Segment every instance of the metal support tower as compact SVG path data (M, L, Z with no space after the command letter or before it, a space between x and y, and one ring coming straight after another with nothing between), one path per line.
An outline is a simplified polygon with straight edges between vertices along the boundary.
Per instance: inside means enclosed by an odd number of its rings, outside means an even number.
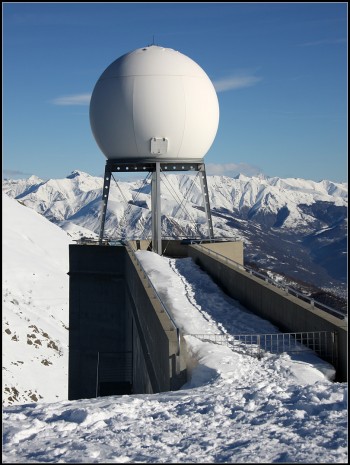
M152 172L151 196L152 218L152 250L161 256L162 252L161 229L161 207L160 184L160 172L191 171L199 171L201 186L204 202L204 206L207 220L209 236L210 241L214 238L212 222L208 189L204 162L198 159L192 160L187 159L182 162L178 160L141 159L141 160L134 159L130 160L112 160L108 159L106 163L103 188L102 201L102 209L101 224L99 238L99 244L102 245L104 235L104 231L111 178L113 172Z
M160 163L156 162L155 170L152 175L151 194L152 218L152 247L153 251L160 255L162 254L161 231L161 208L160 185Z
M206 215L208 226L209 236L209 238L211 241L214 237L213 227L212 222L210 206L209 194L206 175L205 167L204 163L199 171L200 175L200 179L203 198L204 200L204 204Z
M104 228L106 216L108 199L109 195L110 185L110 181L112 173L109 168L108 165L108 161L105 168L104 181L102 193L102 209L101 222L99 238L99 244L102 245L103 236L104 232Z

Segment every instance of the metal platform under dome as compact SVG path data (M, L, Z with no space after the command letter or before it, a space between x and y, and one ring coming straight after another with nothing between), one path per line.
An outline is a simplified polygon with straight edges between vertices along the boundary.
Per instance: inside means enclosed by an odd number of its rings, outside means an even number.
M194 171L199 172L204 204L208 227L208 233L210 241L214 238L206 174L205 165L202 159L191 159L181 160L152 158L132 159L108 159L106 163L105 169L102 200L102 213L99 240L100 245L102 245L104 233L104 228L112 173L117 172L125 172L129 173L138 172L152 173L151 195L152 217L152 250L160 255L162 250L161 241L161 211L160 188L160 172L177 172Z

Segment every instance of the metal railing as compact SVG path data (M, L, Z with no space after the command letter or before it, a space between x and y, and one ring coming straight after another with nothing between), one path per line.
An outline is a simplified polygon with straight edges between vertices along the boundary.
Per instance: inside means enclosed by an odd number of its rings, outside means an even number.
M204 342L210 342L222 345L226 345L234 350L261 359L265 351L276 354L287 353L289 354L313 351L321 358L335 365L337 361L337 333L334 331L316 331L314 332L279 333L265 334L238 334L233 335L221 333L222 334L188 334L199 339Z
M133 248L127 243L126 247L130 254L134 259L143 275L143 276L147 283L148 287L150 287L155 297L159 302L162 308L162 310L168 317L173 327L173 330L176 331L177 339L177 349L176 356L180 356L180 330L176 324L170 312L165 305L162 300L153 284L150 279L142 264L138 258Z
M249 266L243 265L217 252L207 248L202 245L195 242L193 245L194 247L199 249L208 255L213 255L219 257L224 263L232 265L241 270L249 273L249 274L259 278L272 285L286 292L286 293L294 296L305 302L309 303L312 307L316 307L338 318L342 319L346 318L347 315L340 311L324 304L297 291L289 286L283 285L261 273L258 272Z

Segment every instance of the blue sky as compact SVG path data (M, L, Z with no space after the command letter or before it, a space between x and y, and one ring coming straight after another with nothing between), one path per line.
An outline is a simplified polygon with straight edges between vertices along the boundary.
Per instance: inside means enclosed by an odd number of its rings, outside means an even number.
M347 181L347 20L348 10L347 3L52 3L2 3L3 13L3 177L22 178L34 174L44 179L64 177L77 168L92 175L103 175L105 160L91 133L89 119L89 98L96 82L106 67L121 55L154 42L159 45L175 49L196 61L208 74L217 90L220 108L220 121L217 136L205 159L208 174L235 175L240 172L249 175L263 174L267 176L295 177L319 181L323 179L339 182Z

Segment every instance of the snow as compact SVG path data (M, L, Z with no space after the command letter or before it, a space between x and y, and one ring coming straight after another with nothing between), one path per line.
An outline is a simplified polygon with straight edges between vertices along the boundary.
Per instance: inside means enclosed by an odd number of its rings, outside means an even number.
M3 402L7 404L35 401L40 399L50 402L67 399L68 327L68 245L70 241L65 232L34 211L3 194L2 204L3 208L3 370Z
M346 441L345 400L336 385L295 386L289 383L278 385L269 382L261 373L269 372L265 366L263 370L254 359L246 367L237 356L238 367L243 371L236 370L237 379L220 379L198 388L160 394L113 397L51 404L39 404L13 407L4 411L4 440L3 463L47 462L60 463L78 462L83 463L260 463L288 462L303 463L347 463ZM250 384L254 377L254 387Z
M209 351L206 343L199 342L197 338L192 336L206 334L211 335L222 334L226 335L249 334L269 334L280 333L279 329L266 320L262 319L243 307L239 303L222 292L206 273L201 270L190 258L180 259L174 259L163 257L148 251L136 251L137 255L163 302L170 312L185 338L190 351L198 354L193 358L197 361L203 343L205 348L204 355L206 362L204 366L217 367L221 373L226 371L226 362L222 368L222 347L212 343ZM292 357L286 356L284 364L290 375L301 382L315 382L327 378L331 380L334 376L334 370L332 366L320 359L312 353ZM191 386L196 386L192 379Z
M36 380L46 397L42 401L5 406L3 410L3 463L286 463L347 463L347 383L333 383L334 369L311 352L305 352L295 355L266 353L260 360L226 346L202 341L193 334L222 334L278 332L278 328L254 315L224 294L190 258L176 259L161 257L148 251L138 251L137 255L161 297L184 334L189 354L189 379L181 390L163 393L116 396L68 401L63 392L67 392L67 365L39 373ZM23 295L22 310L30 320L26 324L50 330L63 353L67 354L67 333L58 321L68 322L67 306L50 299L68 297L68 289L62 278L68 267L67 256L62 251L68 248L68 240L64 232L34 212L9 199L4 199L6 221L4 229L4 269L6 276L6 289L18 298ZM32 355L40 350L50 352L48 348L23 345L12 359L17 342L6 339L3 360L9 368L8 361L26 357L28 366ZM15 306L5 299L4 319L23 326ZM30 374L29 368L25 373L13 372L19 388ZM48 393L53 389L62 397L56 403ZM31 304L25 302L30 289L33 296ZM33 270L39 277L33 280L27 270ZM42 297L43 307L38 306ZM20 268L24 272L17 277Z
M334 183L330 181L315 182L308 180L288 178L248 177L241 175L233 179L223 176L207 176L211 207L218 211L237 211L236 217L250 215L275 215L283 208L288 208L288 214L280 228L287 230L303 229L312 232L316 219L303 212L299 205L311 205L318 201L329 202L338 206L347 206L347 183ZM11 197L20 197L24 203L55 222L70 221L76 225L89 229L98 234L100 225L99 217L103 179L76 170L63 179L49 180L44 182L34 176L26 180L3 180L3 190ZM162 172L162 208L184 229L193 227L190 220L206 232L206 225L204 213L196 207L204 205L198 176ZM127 182L118 181L118 188L113 180L111 184L106 222L106 233L113 234L125 212L124 202L135 202L136 206L128 206L130 218L129 238L144 230L144 223L149 215L150 203L150 186L147 179ZM232 235L232 229L227 227L225 221L216 215L213 219L214 229L219 236L223 230ZM186 209L183 200L186 196ZM141 225L137 223L141 218Z
M97 240L99 237L97 234L90 230L81 226L79 226L69 221L62 221L57 224L71 237L72 241L77 241L82 239L85 238L93 239Z

